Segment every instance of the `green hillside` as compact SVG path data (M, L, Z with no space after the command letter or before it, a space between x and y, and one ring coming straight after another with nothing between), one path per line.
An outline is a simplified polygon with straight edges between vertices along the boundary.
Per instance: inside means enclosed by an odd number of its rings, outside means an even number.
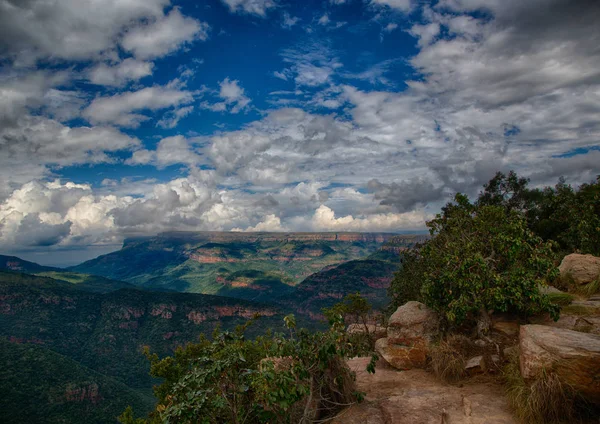
M0 407L3 422L12 424L51 423L84 423L95 424L116 423L116 418L129 405L143 413L151 410L155 401L152 396L130 388L121 382L98 373L64 356L38 345L12 343L0 337L0 394Z
M70 358L89 368L117 379L132 387L149 388L153 382L148 373L150 366L142 354L145 345L160 355L171 354L176 347L197 339L200 334L209 334L219 325L226 329L242 323L257 313L264 315L251 330L250 334L262 333L266 328L278 328L282 321L278 309L268 305L225 297L195 294L150 292L138 290L124 289L104 294L78 290L71 284L47 278L13 273L0 273L0 337L5 337L14 342L38 344Z
M163 233L155 237L127 240L121 250L97 258L71 268L71 271L98 275L127 282L145 288L230 296L245 299L269 301L289 293L291 288L312 274L333 265L367 256L375 252L388 240L399 237L408 245L413 243L414 235L400 236L391 234L347 233L180 233Z

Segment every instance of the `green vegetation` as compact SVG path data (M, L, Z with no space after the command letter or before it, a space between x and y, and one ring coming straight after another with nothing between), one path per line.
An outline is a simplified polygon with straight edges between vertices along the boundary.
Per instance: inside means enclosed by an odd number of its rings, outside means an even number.
M155 355L149 355L152 365L151 371L153 375L164 379L162 384L154 389L159 402L148 420L152 423L288 423L324 421L342 408L359 400L361 396L354 390L354 377L343 360L347 354L347 341L343 323L335 321L327 332L296 331L294 316L288 316L285 320L289 336L281 334L267 334L250 341L243 335L250 322L232 332L216 332L211 340L202 337L199 343L191 344L177 350L174 356L162 359ZM123 424L138 424L146 421L134 418L132 411L128 408L119 419Z
M448 204L438 216L427 224L433 237L419 250L419 257L422 286L421 293L426 303L441 314L450 325L463 323L467 319L477 318L480 333L485 334L489 328L491 311L510 312L530 315L548 312L557 319L558 310L539 289L546 281L557 276L557 269L553 266L551 244L544 242L527 228L525 219L517 212L498 206L472 205L464 195L457 195L454 203Z
M347 241L334 238L330 234L290 235L219 233L172 233L150 238L127 240L121 250L97 258L72 268L72 271L98 275L127 282L143 288L220 295L252 300L273 301L291 292L291 288L309 276L331 266L377 253L386 261L393 261L399 256L394 249L410 247L419 236L390 236L390 250L377 251L382 241L376 237L356 237Z
M18 424L79 422L103 424L113 422L127 405L132 405L141 412L150 411L155 402L152 397L135 390L116 380L98 373L68 358L43 347L29 344L19 345L0 338L0 394L0 406L3 422Z
M547 296L548 300L552 303L561 307L563 307L567 306L571 304L575 298L572 294L566 293L548 293Z
M256 312L267 315L248 331L250 336L261 333L267 328L281 328L281 315L278 309L267 305L224 297L194 294L150 292L126 289L104 294L78 290L76 285L48 278L15 273L0 273L0 296L3 300L1 310L0 335L20 343L36 343L76 361L84 366L108 376L113 377L133 388L148 390L157 381L149 375L149 365L142 353L145 346L150 346L153 351L163 356L172 354L176 347L197 339L202 334L209 334L219 325L227 329L243 323Z

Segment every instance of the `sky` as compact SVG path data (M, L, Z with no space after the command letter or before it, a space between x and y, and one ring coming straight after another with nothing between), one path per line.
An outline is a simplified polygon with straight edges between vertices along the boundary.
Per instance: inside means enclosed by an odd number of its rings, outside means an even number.
M497 171L515 170L535 186L554 184L561 175L574 185L593 180L600 171L600 4L598 0L217 0L195 1L159 0L0 0L0 253L13 254L45 264L70 265L119 248L125 238L172 230L259 231L419 231L458 191L474 196Z

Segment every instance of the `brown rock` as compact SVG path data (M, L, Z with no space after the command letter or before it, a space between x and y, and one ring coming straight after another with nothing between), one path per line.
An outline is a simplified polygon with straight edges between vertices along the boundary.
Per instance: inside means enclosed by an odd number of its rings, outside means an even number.
M407 370L415 368L422 368L426 365L428 347L424 341L418 341L409 346L404 345L390 344L388 338L383 338L376 341L375 348L376 352L390 365L395 368L401 370Z
M365 369L371 358L357 358L347 361L350 368L356 372L357 391L366 392L365 401L341 412L331 423L336 424L439 424L443 422L451 424L517 424L512 415L509 406L504 396L502 386L495 382L471 382L461 387L444 385L430 373L420 369L416 369L400 372L391 368L376 368L375 374L368 374Z
M590 283L600 276L600 258L591 255L571 254L564 257L559 267L561 277L572 278L575 283L579 285L584 285Z
M472 358L471 358L466 362L465 367L465 371L471 375L474 374L483 372L484 370L483 365L482 367L483 361L483 356L477 356Z
M394 344L398 344L410 346L417 341L424 341L427 343L431 342L438 334L438 318L436 313L420 302L411 301L398 308L394 314L390 317L388 324L388 335L389 343Z
M517 336L519 332L519 326L518 322L512 321L499 321L493 323L493 329L509 337Z
M522 376L526 379L534 379L543 369L555 371L561 380L570 385L579 393L590 401L600 404L600 356L600 336L565 329L539 325L521 325L519 342L520 348L520 367Z

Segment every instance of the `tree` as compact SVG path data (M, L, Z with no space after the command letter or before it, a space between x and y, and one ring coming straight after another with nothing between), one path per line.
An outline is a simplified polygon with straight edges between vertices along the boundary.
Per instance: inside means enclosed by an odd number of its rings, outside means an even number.
M391 300L388 311L391 315L400 306L404 305L407 301L423 301L421 290L423 282L422 278L424 270L423 267L424 262L420 258L420 251L425 244L414 246L413 249L403 252L399 271L396 272L388 290L388 294Z
M557 276L557 270L553 263L552 244L531 233L521 212L498 205L471 204L466 196L457 193L454 203L447 204L436 218L427 223L433 238L420 249L417 259L403 267L400 273L412 274L423 282L421 293L426 304L441 314L448 324L460 324L469 319L476 321L480 336L484 337L490 325L490 315L495 311L520 313L527 315L548 312L557 320L559 310L539 290L546 280Z

